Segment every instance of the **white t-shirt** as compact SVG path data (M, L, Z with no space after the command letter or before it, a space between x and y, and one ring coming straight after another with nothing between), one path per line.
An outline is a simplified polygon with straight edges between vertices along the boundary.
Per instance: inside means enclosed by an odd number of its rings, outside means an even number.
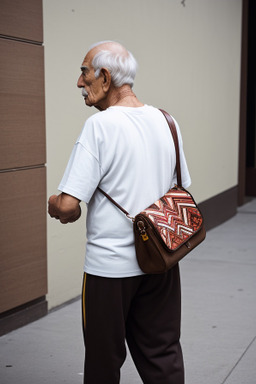
M175 169L176 160L174 144L170 130L165 118L159 110L151 106L144 105L138 108L115 106L109 108L92 116L86 121L83 129L75 145L60 185L59 190L75 197L85 202L88 208L87 217L87 239L84 271L89 274L107 277L127 277L143 274L137 263L134 244L133 223L97 189L97 185L111 196L118 203L133 216L160 198L176 182ZM182 140L178 124L176 124L179 139L183 187L187 188L191 182L182 146Z

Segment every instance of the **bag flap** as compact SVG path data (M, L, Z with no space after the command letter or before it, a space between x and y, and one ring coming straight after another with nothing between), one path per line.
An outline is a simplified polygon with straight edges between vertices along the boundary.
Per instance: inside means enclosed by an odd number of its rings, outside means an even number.
M177 249L186 242L200 230L203 224L203 217L193 198L188 191L182 188L172 188L160 199L140 213L144 215L150 220L155 229L161 237L166 246L173 251Z

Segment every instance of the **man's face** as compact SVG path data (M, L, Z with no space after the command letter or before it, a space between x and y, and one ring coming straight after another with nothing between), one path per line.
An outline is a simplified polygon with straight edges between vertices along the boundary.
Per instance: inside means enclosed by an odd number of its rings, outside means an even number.
M82 94L84 97L85 102L87 106L94 106L99 109L103 109L103 102L107 95L103 92L102 85L102 77L101 73L97 79L95 78L94 69L91 64L93 56L90 51L86 56L82 64L81 69L82 72L78 80L77 85L80 88L82 88Z

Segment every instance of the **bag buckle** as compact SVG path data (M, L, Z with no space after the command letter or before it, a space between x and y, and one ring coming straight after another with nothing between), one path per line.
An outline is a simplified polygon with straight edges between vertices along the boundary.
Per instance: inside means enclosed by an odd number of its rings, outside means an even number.
M135 218L129 214L126 214L126 217L131 220L132 220L133 223L135 220Z

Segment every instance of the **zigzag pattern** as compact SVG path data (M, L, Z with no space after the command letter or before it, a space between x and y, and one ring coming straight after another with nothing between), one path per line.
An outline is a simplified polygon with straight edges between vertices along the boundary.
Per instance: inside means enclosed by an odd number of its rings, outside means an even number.
M189 193L184 190L180 190L170 189L161 199L157 201L142 212L145 215L152 221L166 245L169 249L174 250L183 242L193 235L201 226L203 221L201 214Z

